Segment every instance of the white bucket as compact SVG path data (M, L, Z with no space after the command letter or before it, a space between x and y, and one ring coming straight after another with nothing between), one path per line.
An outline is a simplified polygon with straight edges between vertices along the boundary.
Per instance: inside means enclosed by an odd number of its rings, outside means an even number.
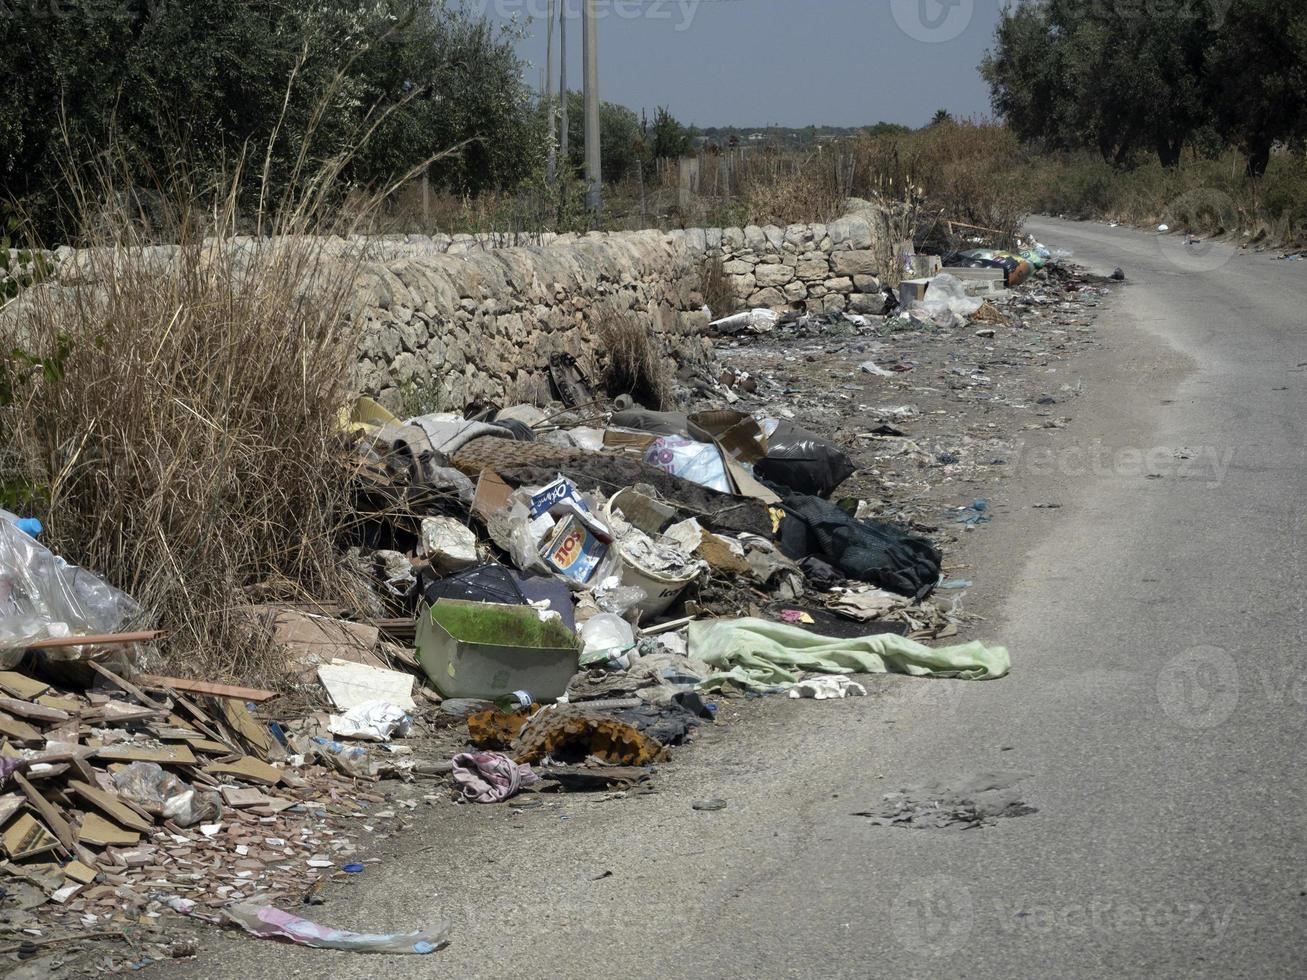
M657 617L666 611L689 585L700 577L701 571L697 569L679 576L658 572L645 568L629 558L622 551L619 544L614 544L621 561L623 585L640 587L646 592L647 598L636 606L646 620ZM619 493L609 500L605 508L605 515L611 526L613 509L621 510L620 501L616 509L612 505L623 494Z

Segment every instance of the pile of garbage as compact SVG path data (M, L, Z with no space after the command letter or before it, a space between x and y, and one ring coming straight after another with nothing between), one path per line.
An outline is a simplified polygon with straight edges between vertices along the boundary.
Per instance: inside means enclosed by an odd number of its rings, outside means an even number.
M383 779L443 781L447 800L491 806L525 793L613 790L646 784L676 748L713 720L722 697L771 694L827 701L866 693L852 675L888 672L961 681L1000 678L1010 669L1007 650L975 641L942 647L922 643L957 632L948 601L934 598L944 578L939 544L920 530L874 517L881 502L838 494L858 469L846 450L784 414L738 411L740 377L714 387L718 404L698 411L653 411L622 393L599 394L573 359L553 363L557 405L469 405L464 412L400 418L365 397L341 417L355 519L343 552L369 596L362 608L329 603L250 607L250 629L286 654L286 682L278 692L147 672L160 631L123 632L145 615L128 596L41 547L39 525L0 511L0 832L5 880L23 891L25 909L50 911L50 920L24 919L30 938L55 923L91 931L165 910L314 944L430 953L446 940L440 928L409 937L354 937L296 918L286 908L307 903L324 878L351 872L356 844L345 824L375 831L385 797L368 788ZM722 329L761 334L784 330L876 332L887 318L757 314ZM978 317L990 306L939 275L924 302L906 304L908 317Z

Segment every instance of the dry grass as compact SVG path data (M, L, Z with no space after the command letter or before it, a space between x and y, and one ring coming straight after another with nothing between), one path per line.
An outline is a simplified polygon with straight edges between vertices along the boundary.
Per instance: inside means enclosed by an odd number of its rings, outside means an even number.
M673 407L674 401L674 380L671 358L662 350L651 329L634 311L614 304L610 304L598 314L596 329L601 348L605 352L602 380L610 395L628 394L646 408L660 410Z
M316 207L298 208L273 226L279 235L258 243L235 240L235 193L173 209L172 247L150 247L130 195L84 194L87 240L100 247L79 253L75 270L65 266L51 283L28 290L0 320L0 351L20 351L5 364L14 391L0 406L0 425L13 479L48 526L47 545L136 597L151 621L174 634L164 650L174 669L202 675L276 681L279 663L249 637L242 606L253 598L349 600L351 577L339 564L337 546L346 515L339 412L351 399L357 335L347 313L354 281L353 263L326 254Z
M699 271L699 291L705 304L716 318L720 319L731 315L738 311L740 302L730 278L725 273L723 260L721 254L715 253L704 258Z

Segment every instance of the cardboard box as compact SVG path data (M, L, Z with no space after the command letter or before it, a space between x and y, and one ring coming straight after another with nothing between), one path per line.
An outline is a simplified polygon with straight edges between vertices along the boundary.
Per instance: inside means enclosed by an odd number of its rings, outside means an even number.
M576 516L569 514L561 520L543 548L542 555L547 563L561 575L581 583L588 582L607 554L608 547Z

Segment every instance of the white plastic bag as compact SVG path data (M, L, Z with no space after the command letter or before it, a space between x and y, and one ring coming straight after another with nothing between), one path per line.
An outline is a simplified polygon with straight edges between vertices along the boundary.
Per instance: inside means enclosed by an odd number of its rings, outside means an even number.
M402 737L408 733L411 723L409 715L395 704L382 700L374 700L357 705L341 715L334 714L329 717L329 730L338 737L380 742L388 742L395 735Z
M679 436L663 436L655 440L646 451L644 459L646 463L673 475L713 490L729 494L732 490L719 450L715 446Z
M582 668L598 668L625 670L630 668L630 653L636 646L635 634L630 624L618 616L605 613L593 617L582 626L580 634L584 644L579 663Z
M964 284L956 277L946 272L931 278L925 299L913 304L914 308L920 308L937 317L955 314L965 317L976 313L984 303L983 298L967 296Z

